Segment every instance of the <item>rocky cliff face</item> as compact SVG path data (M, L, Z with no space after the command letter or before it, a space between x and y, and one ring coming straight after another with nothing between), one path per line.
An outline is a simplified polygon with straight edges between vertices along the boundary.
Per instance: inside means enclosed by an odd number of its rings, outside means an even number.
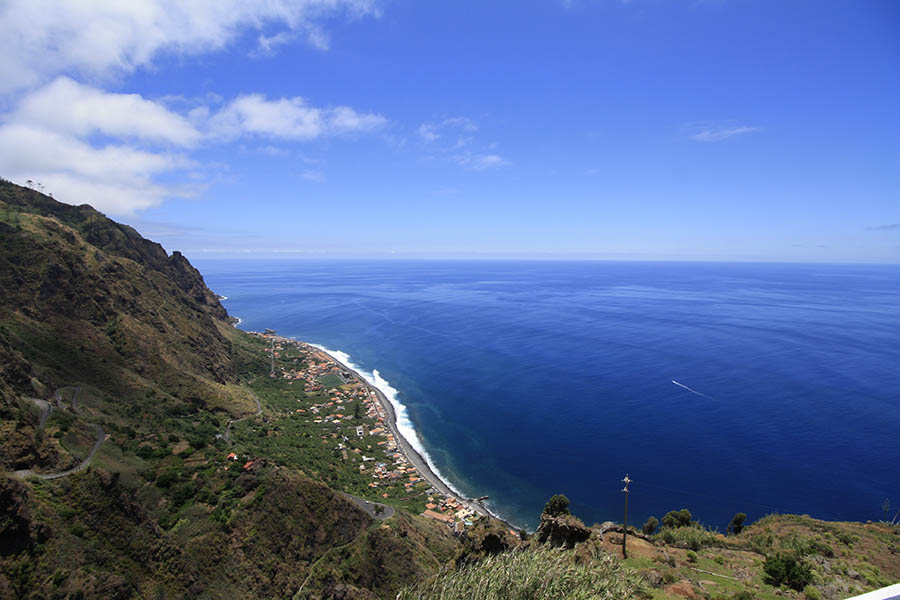
M234 381L231 345L218 324L230 322L227 313L194 266L178 251L169 256L161 245L145 239L130 227L113 222L89 206L69 206L36 192L7 182L0 182L0 353L5 385L25 394L38 394L36 387L131 380L130 389L158 387L173 397L197 396L194 376L219 384ZM136 376L126 376L122 371L130 371Z

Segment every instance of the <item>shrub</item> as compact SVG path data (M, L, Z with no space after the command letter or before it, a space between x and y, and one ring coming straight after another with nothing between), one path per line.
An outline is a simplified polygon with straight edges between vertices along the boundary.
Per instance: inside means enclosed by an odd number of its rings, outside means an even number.
M687 561L691 563L696 563L698 559L698 555L693 551L688 551L686 555Z
M682 509L678 511L670 511L663 517L662 522L663 526L671 528L675 528L687 526L691 524L692 515L688 509Z
M700 527L687 527L671 528L665 527L656 536L669 545L685 548L695 551L705 547L727 545L713 533Z
M156 485L161 488L168 488L178 481L181 477L181 472L176 468L171 468L159 475L156 481Z
M766 558L763 566L765 573L765 582L778 587L785 585L795 590L799 591L811 583L813 578L811 567L807 564L795 553L777 553Z
M645 535L652 535L658 527L659 522L655 516L651 516L643 525L642 530Z
M808 585L803 588L803 593L807 600L821 600L821 594L818 589L810 585Z
M552 516L558 516L564 514L570 514L569 507L570 502L567 497L561 494L558 494L551 497L546 504L542 513Z
M734 516L728 526L726 532L730 531L731 532L736 535L740 534L743 529L743 524L747 517L746 513L738 513L734 515Z

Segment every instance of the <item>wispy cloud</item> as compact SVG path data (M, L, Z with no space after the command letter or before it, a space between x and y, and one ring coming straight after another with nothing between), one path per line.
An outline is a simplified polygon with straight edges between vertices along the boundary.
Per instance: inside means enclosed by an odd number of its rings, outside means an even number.
M866 227L866 230L871 231L900 231L900 223L894 223L892 224L886 224Z
M316 170L304 170L300 175L303 179L309 181L317 183L323 183L325 180L325 176L323 172Z
M460 166L470 170L481 170L508 165L511 163L493 151L494 144L480 144L476 138L479 127L475 121L469 118L460 116L453 116L430 122L422 123L417 130L418 135L429 153L448 158Z
M506 160L496 154L463 154L455 157L456 162L462 167L473 170L484 170L490 168L505 166L511 164Z
M759 131L759 127L749 126L717 125L716 124L695 124L689 127L694 132L690 135L690 139L700 142L719 142L733 137L747 134Z

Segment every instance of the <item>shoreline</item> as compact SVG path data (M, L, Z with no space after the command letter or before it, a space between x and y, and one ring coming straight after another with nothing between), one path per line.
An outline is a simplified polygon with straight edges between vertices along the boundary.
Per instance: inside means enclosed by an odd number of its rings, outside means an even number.
M349 366L329 352L319 346L305 342L298 342L323 354L347 371L353 374L362 384L375 393L377 399L387 415L386 423L396 442L399 450L420 475L424 479L437 491L456 500L479 515L495 519L503 523L511 529L518 531L520 527L510 523L484 506L481 501L467 497L452 488L451 484L439 476L424 457L414 448L410 442L398 429L396 411L392 403L381 390L367 380L363 374Z

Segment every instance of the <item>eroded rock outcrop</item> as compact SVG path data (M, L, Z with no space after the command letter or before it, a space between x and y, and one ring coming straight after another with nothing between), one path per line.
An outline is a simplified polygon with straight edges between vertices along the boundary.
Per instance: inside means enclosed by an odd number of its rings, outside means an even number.
M541 523L535 535L539 543L549 543L553 548L563 547L571 550L578 543L586 541L591 535L591 530L585 526L580 520L573 516L565 514L553 516L544 513L541 518Z

